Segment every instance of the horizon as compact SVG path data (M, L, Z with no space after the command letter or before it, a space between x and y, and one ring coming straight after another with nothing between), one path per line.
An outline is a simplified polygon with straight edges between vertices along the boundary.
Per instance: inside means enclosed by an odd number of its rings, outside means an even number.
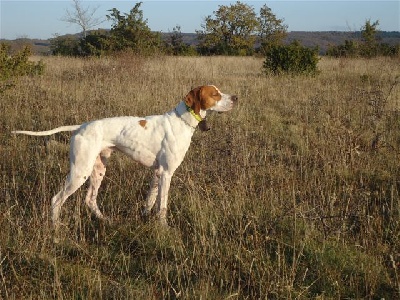
M288 34L293 33L339 33L343 34L347 33L351 34L352 33L358 33L362 32L360 30L354 31L342 31L338 30L336 31L332 30L320 31L307 31L297 30L293 30L291 31L287 31ZM19 38L12 39L0 38L0 40L9 41L15 41L27 39L28 40L34 40L47 41L55 37L46 38L24 37L17 37ZM388 33L400 33L400 30L388 31L379 30L379 32ZM81 34L81 32L78 32L74 33L67 33L59 36L63 36L72 35L72 36ZM181 32L182 34L187 35L197 35L197 33L195 32ZM92 29L88 31L99 30L109 30L111 29L103 28L98 28L96 29ZM169 34L172 32L160 32L162 34ZM154 32L158 32L160 31L152 31Z

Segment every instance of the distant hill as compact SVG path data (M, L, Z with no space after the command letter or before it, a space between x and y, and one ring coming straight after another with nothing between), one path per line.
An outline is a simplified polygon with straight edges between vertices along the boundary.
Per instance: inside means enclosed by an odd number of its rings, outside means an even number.
M18 50L22 48L22 47L26 45L30 45L32 49L32 52L37 55L46 55L50 54L50 41L48 40L35 39L23 38L18 38L20 39L10 40L0 39L0 42L5 42L11 45L11 49L14 50Z
M337 45L344 44L345 40L361 40L361 32L342 32L332 31L312 32L294 31L289 33L285 40L286 44L296 40L300 41L304 46L313 47L318 46L320 49L320 54L325 54L327 49L328 49L329 45ZM382 43L386 43L392 45L400 44L400 32L386 32L382 31L377 34L378 40Z
M320 50L320 54L324 54L329 46L330 45L338 45L343 44L345 40L361 40L361 32L349 32L327 31L315 32L293 31L288 33L287 37L285 39L285 43L289 43L295 40L300 41L304 46L311 47L319 46ZM0 40L2 42L7 42L11 44L13 49L18 49L27 44L31 45L34 53L37 54L50 54L50 40L31 39L23 38L22 39L10 40ZM378 38L382 43L386 43L391 45L400 44L400 31L388 32L382 31L378 33ZM184 42L190 45L197 45L198 42L196 33L182 33ZM167 39L173 33L162 33L163 39Z

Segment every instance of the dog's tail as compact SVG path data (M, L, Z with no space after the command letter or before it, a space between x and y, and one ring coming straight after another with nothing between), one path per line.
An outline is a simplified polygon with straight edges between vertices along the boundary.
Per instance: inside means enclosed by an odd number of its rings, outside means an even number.
M38 132L32 131L12 131L12 133L17 134L24 134L34 136L45 136L54 134L59 132L68 131L74 131L80 128L82 126L80 125L73 125L69 126L62 126L51 130L45 131L36 131Z

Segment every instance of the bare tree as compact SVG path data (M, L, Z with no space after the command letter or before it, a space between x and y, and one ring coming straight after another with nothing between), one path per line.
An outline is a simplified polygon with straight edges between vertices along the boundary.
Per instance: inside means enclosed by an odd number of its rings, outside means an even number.
M92 8L88 7L84 8L82 5L81 1L77 0L73 0L73 6L72 10L66 9L66 14L61 20L66 22L80 26L82 30L83 38L86 38L87 34L87 31L94 27L99 25L105 21L103 18L98 18L94 16L98 8L99 7Z

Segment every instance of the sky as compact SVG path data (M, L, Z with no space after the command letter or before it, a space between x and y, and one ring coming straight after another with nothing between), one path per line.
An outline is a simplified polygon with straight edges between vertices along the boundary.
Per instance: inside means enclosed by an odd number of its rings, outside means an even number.
M385 31L400 31L400 1L371 0L357 1L353 0L341 1L324 0L314 1L297 0L253 1L240 1L252 6L257 13L265 3L279 19L284 19L284 23L288 26L288 31L358 31L369 18L373 22L379 19L379 29ZM72 1L57 0L47 1L27 0L23 1L9 0L0 0L0 39L34 38L47 39L59 35L79 32L80 28L76 25L61 21L66 14L66 10L72 11ZM237 1L212 0L192 1L142 0L141 8L148 25L153 31L170 32L178 24L181 28L181 32L190 33L200 30L206 16L211 15L217 10L219 5L231 5ZM132 0L116 1L81 0L81 4L84 8L89 7L97 10L95 16L104 19L109 9L116 8L122 13L128 13L137 1ZM111 24L106 21L98 27L111 29Z

